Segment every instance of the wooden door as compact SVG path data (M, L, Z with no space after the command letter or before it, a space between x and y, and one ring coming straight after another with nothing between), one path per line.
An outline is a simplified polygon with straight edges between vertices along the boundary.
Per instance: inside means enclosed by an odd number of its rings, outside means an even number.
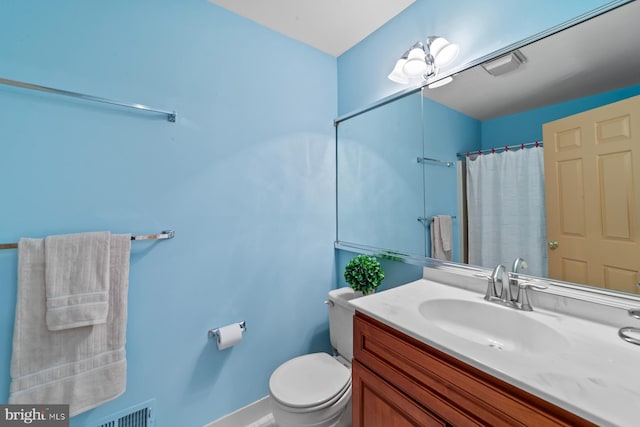
M547 241L557 243L557 248L548 247L549 277L562 280L593 285L621 291L640 293L638 286L640 263L640 186L633 173L640 174L640 95L543 125L547 231Z

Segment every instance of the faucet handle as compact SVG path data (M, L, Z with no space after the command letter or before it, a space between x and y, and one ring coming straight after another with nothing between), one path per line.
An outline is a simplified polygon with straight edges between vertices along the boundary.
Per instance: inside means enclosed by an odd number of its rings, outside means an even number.
M522 282L518 284L518 290L519 288L517 304L519 308L525 311L531 311L533 310L529 300L527 290L530 289L542 290L547 289L547 286L537 284L533 282Z
M497 295L494 278L492 275L482 274L473 274L473 277L484 278L488 281L484 299L488 301L498 296Z
M518 284L520 290L529 289L543 290L548 288L547 286L541 285L534 282L522 282Z

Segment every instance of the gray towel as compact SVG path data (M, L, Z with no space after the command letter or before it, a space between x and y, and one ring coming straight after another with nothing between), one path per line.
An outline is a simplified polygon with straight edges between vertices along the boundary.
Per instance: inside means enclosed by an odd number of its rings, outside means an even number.
M437 259L451 261L452 259L452 217L447 215L438 215L433 217L433 220L431 226L431 257Z
M21 239L19 243L18 266L18 290L11 365L11 381L9 403L22 404L70 404L70 415L73 416L113 399L124 393L126 380L125 338L127 315L127 300L130 246L130 235L112 235L110 245L110 270L109 303L106 323L56 331L49 331L46 325L45 268L44 239Z
M46 310L46 322L48 329L52 331L104 323L107 318L109 299L109 278L110 232L90 232L46 237L44 242L45 264Z

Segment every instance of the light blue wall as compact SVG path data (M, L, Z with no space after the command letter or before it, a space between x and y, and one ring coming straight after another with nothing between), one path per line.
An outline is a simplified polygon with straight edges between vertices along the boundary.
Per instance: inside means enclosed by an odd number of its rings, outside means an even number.
M115 232L154 233L167 228L176 229L175 240L152 243L132 243L127 339L128 378L126 395L72 420L72 426L91 426L96 419L151 398L156 398L158 427L200 426L266 395L269 375L281 362L299 354L329 349L326 294L336 284L333 243L335 235L335 162L333 118L337 115L336 59L201 0L110 1L106 2L24 0L4 3L0 19L0 77L8 78L176 110L179 122L172 124L159 116L0 86L0 180L2 184L0 242L16 242L21 236L40 237L51 234L107 229ZM16 250L0 251L0 402L7 403L16 287ZM220 353L207 337L207 329L244 319L249 329L240 345Z
M527 143L542 140L542 124L604 105L623 99L640 94L640 85L630 87L578 99L519 113L484 121L481 125L482 138L482 148L500 147L508 145Z
M417 0L413 4L376 32L338 58L339 113L344 114L364 107L384 97L402 90L405 86L389 81L387 76L402 53L418 40L425 41L430 35L441 35L460 45L460 56L446 70L452 70L457 67L589 11L610 2L603 0L493 0L489 1L463 0L438 1L430 0Z

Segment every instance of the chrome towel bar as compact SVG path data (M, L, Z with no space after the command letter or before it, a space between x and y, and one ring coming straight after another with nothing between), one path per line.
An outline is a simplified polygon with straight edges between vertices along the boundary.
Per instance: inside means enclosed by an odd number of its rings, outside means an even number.
M132 235L131 238L132 241L151 240L155 240L172 239L175 235L175 231L171 230L165 230L158 234L144 235ZM9 249L18 249L18 243L6 243L4 244L0 244L0 250Z
M94 96L75 92L52 88L8 79L0 78L0 84L18 87L65 96L91 101L103 103L150 112L158 113L167 115L167 120L170 122L176 122L176 111L167 111L149 107L145 105L136 103L127 103Z
M416 219L424 225L429 225L434 219L434 217L429 217L427 218L423 217L419 217ZM458 218L454 215L451 216L452 220Z
M427 162L434 163L444 165L447 167L450 167L454 165L454 163L449 161L445 161L431 158L423 157L418 157L417 160L418 163L429 163Z

